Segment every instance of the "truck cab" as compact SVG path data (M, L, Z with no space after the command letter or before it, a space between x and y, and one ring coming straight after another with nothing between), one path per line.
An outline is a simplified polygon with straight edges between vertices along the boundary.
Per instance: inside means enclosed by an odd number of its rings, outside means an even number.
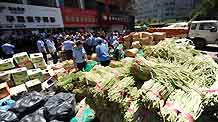
M189 32L188 36L192 41L193 39L194 45L195 43L196 48L202 48L206 46L208 44L218 44L217 42L218 40L218 21L216 20L208 20L204 21L192 21L189 26Z

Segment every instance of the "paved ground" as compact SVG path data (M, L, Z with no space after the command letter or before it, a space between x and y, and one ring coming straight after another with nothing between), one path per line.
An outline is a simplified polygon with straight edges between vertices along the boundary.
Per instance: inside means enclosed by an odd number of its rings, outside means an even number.
M217 58L218 50L218 45L212 44L214 45L209 45L207 46L203 49L201 51L212 57L215 61L218 61L218 56Z

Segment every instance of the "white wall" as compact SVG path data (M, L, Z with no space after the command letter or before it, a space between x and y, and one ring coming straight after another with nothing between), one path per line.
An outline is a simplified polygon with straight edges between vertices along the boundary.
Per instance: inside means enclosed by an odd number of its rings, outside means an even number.
M64 27L61 13L60 8L56 8L46 7L37 6L18 4L4 3L0 3L0 24L1 28L0 29L11 29L30 28L62 28ZM27 21L26 17L28 16L37 17L35 16L41 17L41 21L40 22L36 22L34 17L34 22L27 22ZM26 9L23 11L25 12L11 12L8 8L8 7L17 8L17 7ZM53 17L55 18L55 22L53 23L49 21L48 23L43 22L42 17ZM24 16L26 22L23 23L17 22L17 16ZM8 22L6 18L6 16L13 16L15 19L16 20L12 22ZM8 27L11 26L13 27Z

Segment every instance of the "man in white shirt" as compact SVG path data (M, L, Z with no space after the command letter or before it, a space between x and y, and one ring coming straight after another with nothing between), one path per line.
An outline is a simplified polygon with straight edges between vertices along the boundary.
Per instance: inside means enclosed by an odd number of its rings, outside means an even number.
M57 51L54 43L52 40L52 37L49 33L46 40L45 38L45 42L49 52L49 54L51 54L53 61L53 62L55 65L58 61Z
M43 54L43 57L46 62L47 62L47 53L46 49L45 44L42 38L39 38L37 42L37 47L39 52Z

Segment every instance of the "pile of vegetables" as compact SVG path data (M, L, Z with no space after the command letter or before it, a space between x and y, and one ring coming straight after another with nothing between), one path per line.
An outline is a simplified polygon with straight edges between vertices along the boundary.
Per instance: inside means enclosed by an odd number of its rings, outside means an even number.
M200 52L194 49L186 40L167 39L154 46L148 46L144 47L144 56L139 56L134 59L122 60L119 62L115 62L109 67L95 66L92 71L84 73L81 72L69 74L59 79L58 86L68 91L73 92L80 96L87 97L87 102L95 111L97 116L101 122L137 122L148 121L149 118L149 122L184 122L205 121L218 120L217 105L218 107L218 65L209 57L200 53ZM149 114L156 114L150 118L145 115L145 110Z

